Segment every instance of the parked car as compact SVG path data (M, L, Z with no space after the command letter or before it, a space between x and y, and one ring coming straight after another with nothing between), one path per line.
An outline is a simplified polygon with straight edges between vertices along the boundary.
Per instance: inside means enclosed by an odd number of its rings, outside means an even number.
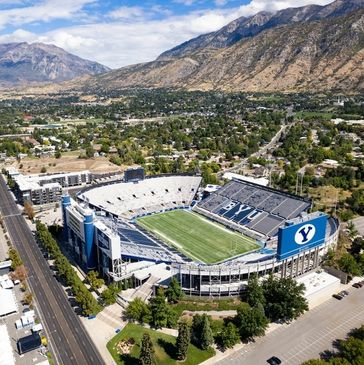
M349 292L345 290L342 291L338 294L343 296L344 296L344 297L349 295Z
M356 288L361 288L362 286L363 285L359 282L355 283L352 285L352 286Z
M339 294L333 294L333 297L339 300L341 300L345 297Z
M278 365L282 363L282 362L278 357L274 356L273 356L266 361L271 365Z

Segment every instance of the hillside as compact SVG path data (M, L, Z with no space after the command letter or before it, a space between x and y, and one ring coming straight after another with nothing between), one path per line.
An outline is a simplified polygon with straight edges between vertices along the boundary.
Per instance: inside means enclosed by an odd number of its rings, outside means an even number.
M125 67L100 76L89 78L83 86L87 89L106 90L133 87L147 87L151 88L166 87L206 90L217 89L229 91L320 91L325 90L364 91L364 8L343 16L306 22L296 22L271 28L251 37L240 40L229 46L220 48L202 47L193 52L189 52L184 56L162 57L152 62Z

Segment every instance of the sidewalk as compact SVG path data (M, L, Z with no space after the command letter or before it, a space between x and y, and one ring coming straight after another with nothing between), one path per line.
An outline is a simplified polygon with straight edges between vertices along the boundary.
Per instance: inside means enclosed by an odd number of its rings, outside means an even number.
M196 314L201 314L199 315L206 314L212 317L212 319L220 319L224 318L231 317L235 316L237 314L237 310L213 311L190 311L186 310L182 312L183 317L184 316L188 316L192 317Z
M88 319L84 317L81 317L81 321L99 352L107 365L114 365L116 364L108 350L106 346L107 342L116 335L116 330L122 330L127 323L123 321L121 316L122 312L122 309L119 304L115 303L114 305L109 306L104 309L93 319Z

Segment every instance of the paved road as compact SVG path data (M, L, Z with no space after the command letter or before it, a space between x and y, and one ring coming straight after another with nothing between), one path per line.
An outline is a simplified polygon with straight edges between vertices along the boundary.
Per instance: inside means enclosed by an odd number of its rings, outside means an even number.
M287 129L289 127L293 125L293 123L290 124L282 125L280 129L268 144L264 145L256 152L250 155L249 157L262 157L266 154L268 150L275 148L275 147L279 141L282 135ZM248 158L244 158L236 165L230 168L228 168L219 172L218 173L219 176L224 174L224 173L237 171L244 167L247 163L248 162Z
M66 295L62 287L54 277L35 240L24 218L20 213L2 177L0 177L0 210L10 236L12 242L18 250L25 265L29 269L28 278L31 289L36 298L37 304L49 339L53 350L56 363L62 365L100 365L104 363L95 347L69 303Z
M351 329L364 324L364 288L359 289L351 288L349 296L340 301L336 299L332 298L321 305L308 312L290 325L281 327L271 332L263 338L258 339L255 343L251 343L218 363L222 365L229 365L244 364L249 365L262 364L267 364L266 360L274 355L279 357L282 361L282 365L298 365L307 360L314 358L319 358L321 352L333 349L332 342L336 339L343 339Z

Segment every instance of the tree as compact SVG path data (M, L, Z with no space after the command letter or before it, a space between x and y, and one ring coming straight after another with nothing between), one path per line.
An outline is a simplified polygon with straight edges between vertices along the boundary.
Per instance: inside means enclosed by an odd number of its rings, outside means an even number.
M96 271L92 270L87 273L86 280L90 285L93 290L96 290L102 287L103 284L104 286L104 280L101 278L99 278L99 273Z
M340 357L335 357L331 359L330 358L329 365L352 365L347 359Z
M29 305L32 303L33 297L31 293L29 292L25 292L23 296L23 300L24 304Z
M34 218L35 214L35 212L32 204L31 203L31 202L26 201L24 204L24 214L26 214L31 221Z
M308 310L308 306L307 301L304 297L304 292L305 288L304 284L298 284L293 278L276 278L271 275L266 279L262 283L264 294L266 301L265 310L266 316L273 321L282 320L289 321L297 318L307 310Z
M110 284L108 288L104 290L101 294L101 300L104 305L111 305L115 303L116 303L116 298L119 291L118 287L114 284Z
M176 346L177 358L179 361L183 361L186 359L187 355L188 348L190 343L190 330L188 325L186 322L182 321L179 325L178 332L178 336L176 342Z
M42 166L44 167L42 167L40 172L42 173L46 173L47 171L46 167Z
M176 325L177 319L177 315L175 311L169 306L165 299L164 294L160 295L157 295L149 301L150 319L150 324L157 328L168 327L172 327Z
M350 336L348 339L340 342L339 348L341 356L347 360L348 360L351 365L363 365L364 353L364 341L361 340L357 338Z
M11 269L14 270L18 267L22 265L23 265L23 263L18 252L18 251L13 248L10 248L8 251L8 255L10 260L12 261L11 265Z
M152 365L154 362L154 349L152 341L150 336L148 333L144 333L142 339L141 345L141 349L139 359L141 365Z
M353 211L361 215L364 213L364 189L357 189L359 190L355 190L352 194L351 197L347 198L347 202Z
M221 345L224 350L233 347L239 342L240 338L238 330L235 325L231 322L227 322L229 323L225 324L223 329L220 335Z
M87 158L91 158L94 157L95 151L92 146L88 146L85 151L86 156Z
M348 274L354 276L360 276L361 274L361 269L359 265L353 256L349 253L345 253L339 260L338 262L339 268Z
M125 314L127 318L133 321L137 321L141 323L143 323L149 320L150 318L150 312L148 307L146 303L145 303L139 298L135 298L134 300L130 302L126 309Z
M169 302L176 303L182 296L182 291L181 287L179 283L175 277L172 277L171 281L169 285L169 286L165 292L165 294Z
M353 337L361 340L364 341L364 325L361 326L361 327L353 329L350 333L350 337L351 336Z
M257 275L251 275L248 281L248 284L246 289L247 293L247 303L252 307L256 307L260 305L264 307L265 306L265 302L264 291L262 287L259 283L259 281Z
M212 345L214 340L213 335L210 324L210 320L209 320L208 316L204 316L202 324L201 331L200 346L202 350L206 350Z
M94 315L100 311L100 307L99 305L93 296L90 292L84 285L81 280L79 280L72 286L72 290L75 294L76 292L75 298L80 307L82 311L82 314L86 316Z
M259 308L255 307L250 307L250 305L244 302L237 310L237 314L234 319L235 324L239 331L240 337L243 340L251 339L257 336L263 336L268 326L269 322L263 311Z
M27 271L24 265L19 265L21 266L17 266L13 272L11 274L11 279L14 280L19 280L22 282L24 282L27 276Z

